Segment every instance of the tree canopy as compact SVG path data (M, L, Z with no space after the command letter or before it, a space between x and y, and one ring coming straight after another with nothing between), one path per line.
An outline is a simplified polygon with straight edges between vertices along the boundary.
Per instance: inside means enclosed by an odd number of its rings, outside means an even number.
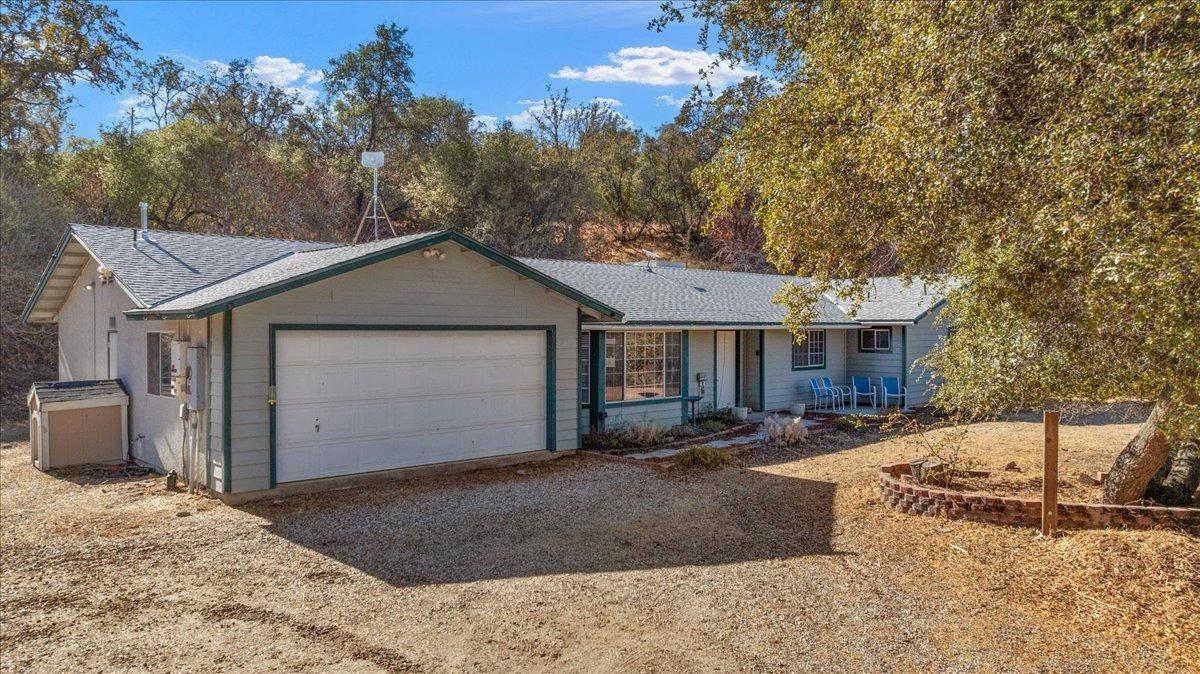
M931 359L944 380L937 399L948 407L990 412L1062 399L1110 400L1127 396L1195 401L1200 393L1200 224L1200 20L1195 3L1107 1L905 3L860 0L832 3L774 3L714 0L670 6L665 21L692 13L716 28L730 57L771 65L782 81L779 92L754 109L703 170L703 184L718 207L732 207L754 197L754 217L765 233L767 257L782 270L815 277L820 292L837 279L853 279L860 298L880 245L893 249L904 275L933 283L950 278L954 287L945 317L959 330ZM796 290L787 297L796 324L805 322L812 294ZM1195 406L1171 417L1186 433L1197 434Z

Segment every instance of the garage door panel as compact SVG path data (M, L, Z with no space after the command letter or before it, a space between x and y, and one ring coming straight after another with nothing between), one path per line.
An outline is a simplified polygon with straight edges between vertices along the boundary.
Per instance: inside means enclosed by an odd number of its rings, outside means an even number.
M279 482L390 469L544 449L546 441L545 378L546 364L544 331L363 331L280 331L277 335L276 475Z

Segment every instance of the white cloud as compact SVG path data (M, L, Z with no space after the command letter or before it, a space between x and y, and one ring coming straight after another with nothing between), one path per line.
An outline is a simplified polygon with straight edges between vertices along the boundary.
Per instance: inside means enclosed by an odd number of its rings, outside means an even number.
M304 63L294 62L284 57L276 57L261 55L254 58L252 70L259 80L281 88L290 85L298 80L305 74L306 68Z
M655 100L663 105L679 108L687 101L687 97L676 97L672 95L666 94L655 97Z
M480 128L485 131L495 131L499 125L499 120L496 116L488 115L476 115L472 121L474 126Z
M504 117L518 130L525 130L532 129L535 125L535 115L544 113L550 99L535 100L531 99L520 99L516 103L529 106L517 114ZM592 97L591 101L607 107L612 110L623 105L622 100L606 97ZM631 121L624 115L619 112L615 113L627 122Z
M624 82L660 86L691 85L700 82L700 71L709 68L719 57L702 50L683 51L664 46L626 47L608 55L610 64L588 66L582 69L565 66L549 76L555 78L581 80L595 82ZM727 60L720 60L717 67L709 74L709 81L715 86L725 86L758 73Z

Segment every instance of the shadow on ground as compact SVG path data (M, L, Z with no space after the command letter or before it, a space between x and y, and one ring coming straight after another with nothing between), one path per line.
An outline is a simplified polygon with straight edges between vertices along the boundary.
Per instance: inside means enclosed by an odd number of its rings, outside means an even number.
M349 565L398 587L547 575L626 571L697 565L718 565L773 558L832 554L834 484L732 468L704 474L660 473L650 469L572 457L545 464L494 470L464 476L372 486L362 489L245 505L245 511L267 520L266 530L289 541Z

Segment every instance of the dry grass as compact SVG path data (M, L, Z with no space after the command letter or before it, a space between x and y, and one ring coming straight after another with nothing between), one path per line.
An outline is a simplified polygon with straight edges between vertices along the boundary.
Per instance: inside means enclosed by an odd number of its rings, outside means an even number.
M80 477L42 475L26 466L24 443L0 451L0 601L0 671L174 671L202 667L247 671L712 671L1193 671L1200 662L1200 540L1173 532L1076 532L1044 542L1031 530L908 516L881 507L872 489L879 464L910 458L900 443L866 432L815 434L800 449L760 449L746 466L668 473L574 457L543 464L281 500L239 509L162 489L160 480L96 484ZM1035 475L1041 432L1038 423L1000 422L973 425L965 445L985 467L998 468L1012 459ZM1062 428L1063 464L1079 472L1103 469L1135 427L1112 425Z
M1151 644L1169 654L1170 664L1143 663L1145 669L1178 667L1187 672L1200 668L1200 539L1175 531L1075 531L1050 540L1039 540L1034 530L919 517L881 510L869 485L868 473L884 463L914 458L912 442L861 433L855 436L822 436L825 447L806 448L812 453L804 459L768 468L796 475L846 473L849 455L864 462L860 481L840 496L837 516L846 533L847 545L873 550L883 559L902 549L909 561L900 577L917 586L936 584L953 590L953 600L1021 607L1042 622L1041 631L1065 623L1087 634L1124 643L1126 648ZM972 425L964 440L964 452L995 473L990 479L962 480L955 488L988 491L1005 495L1041 495L1041 424L1036 422L991 422ZM1073 476L1108 469L1115 455L1138 428L1133 423L1062 427L1060 438L1060 474ZM1099 490L1065 478L1059 481L1062 500L1086 501L1099 499ZM1017 461L1021 473L1000 470L1010 461ZM838 447L861 442L871 440L847 453ZM1040 645L1035 638L1027 646L1035 651ZM953 429L932 430L932 434L953 433Z

